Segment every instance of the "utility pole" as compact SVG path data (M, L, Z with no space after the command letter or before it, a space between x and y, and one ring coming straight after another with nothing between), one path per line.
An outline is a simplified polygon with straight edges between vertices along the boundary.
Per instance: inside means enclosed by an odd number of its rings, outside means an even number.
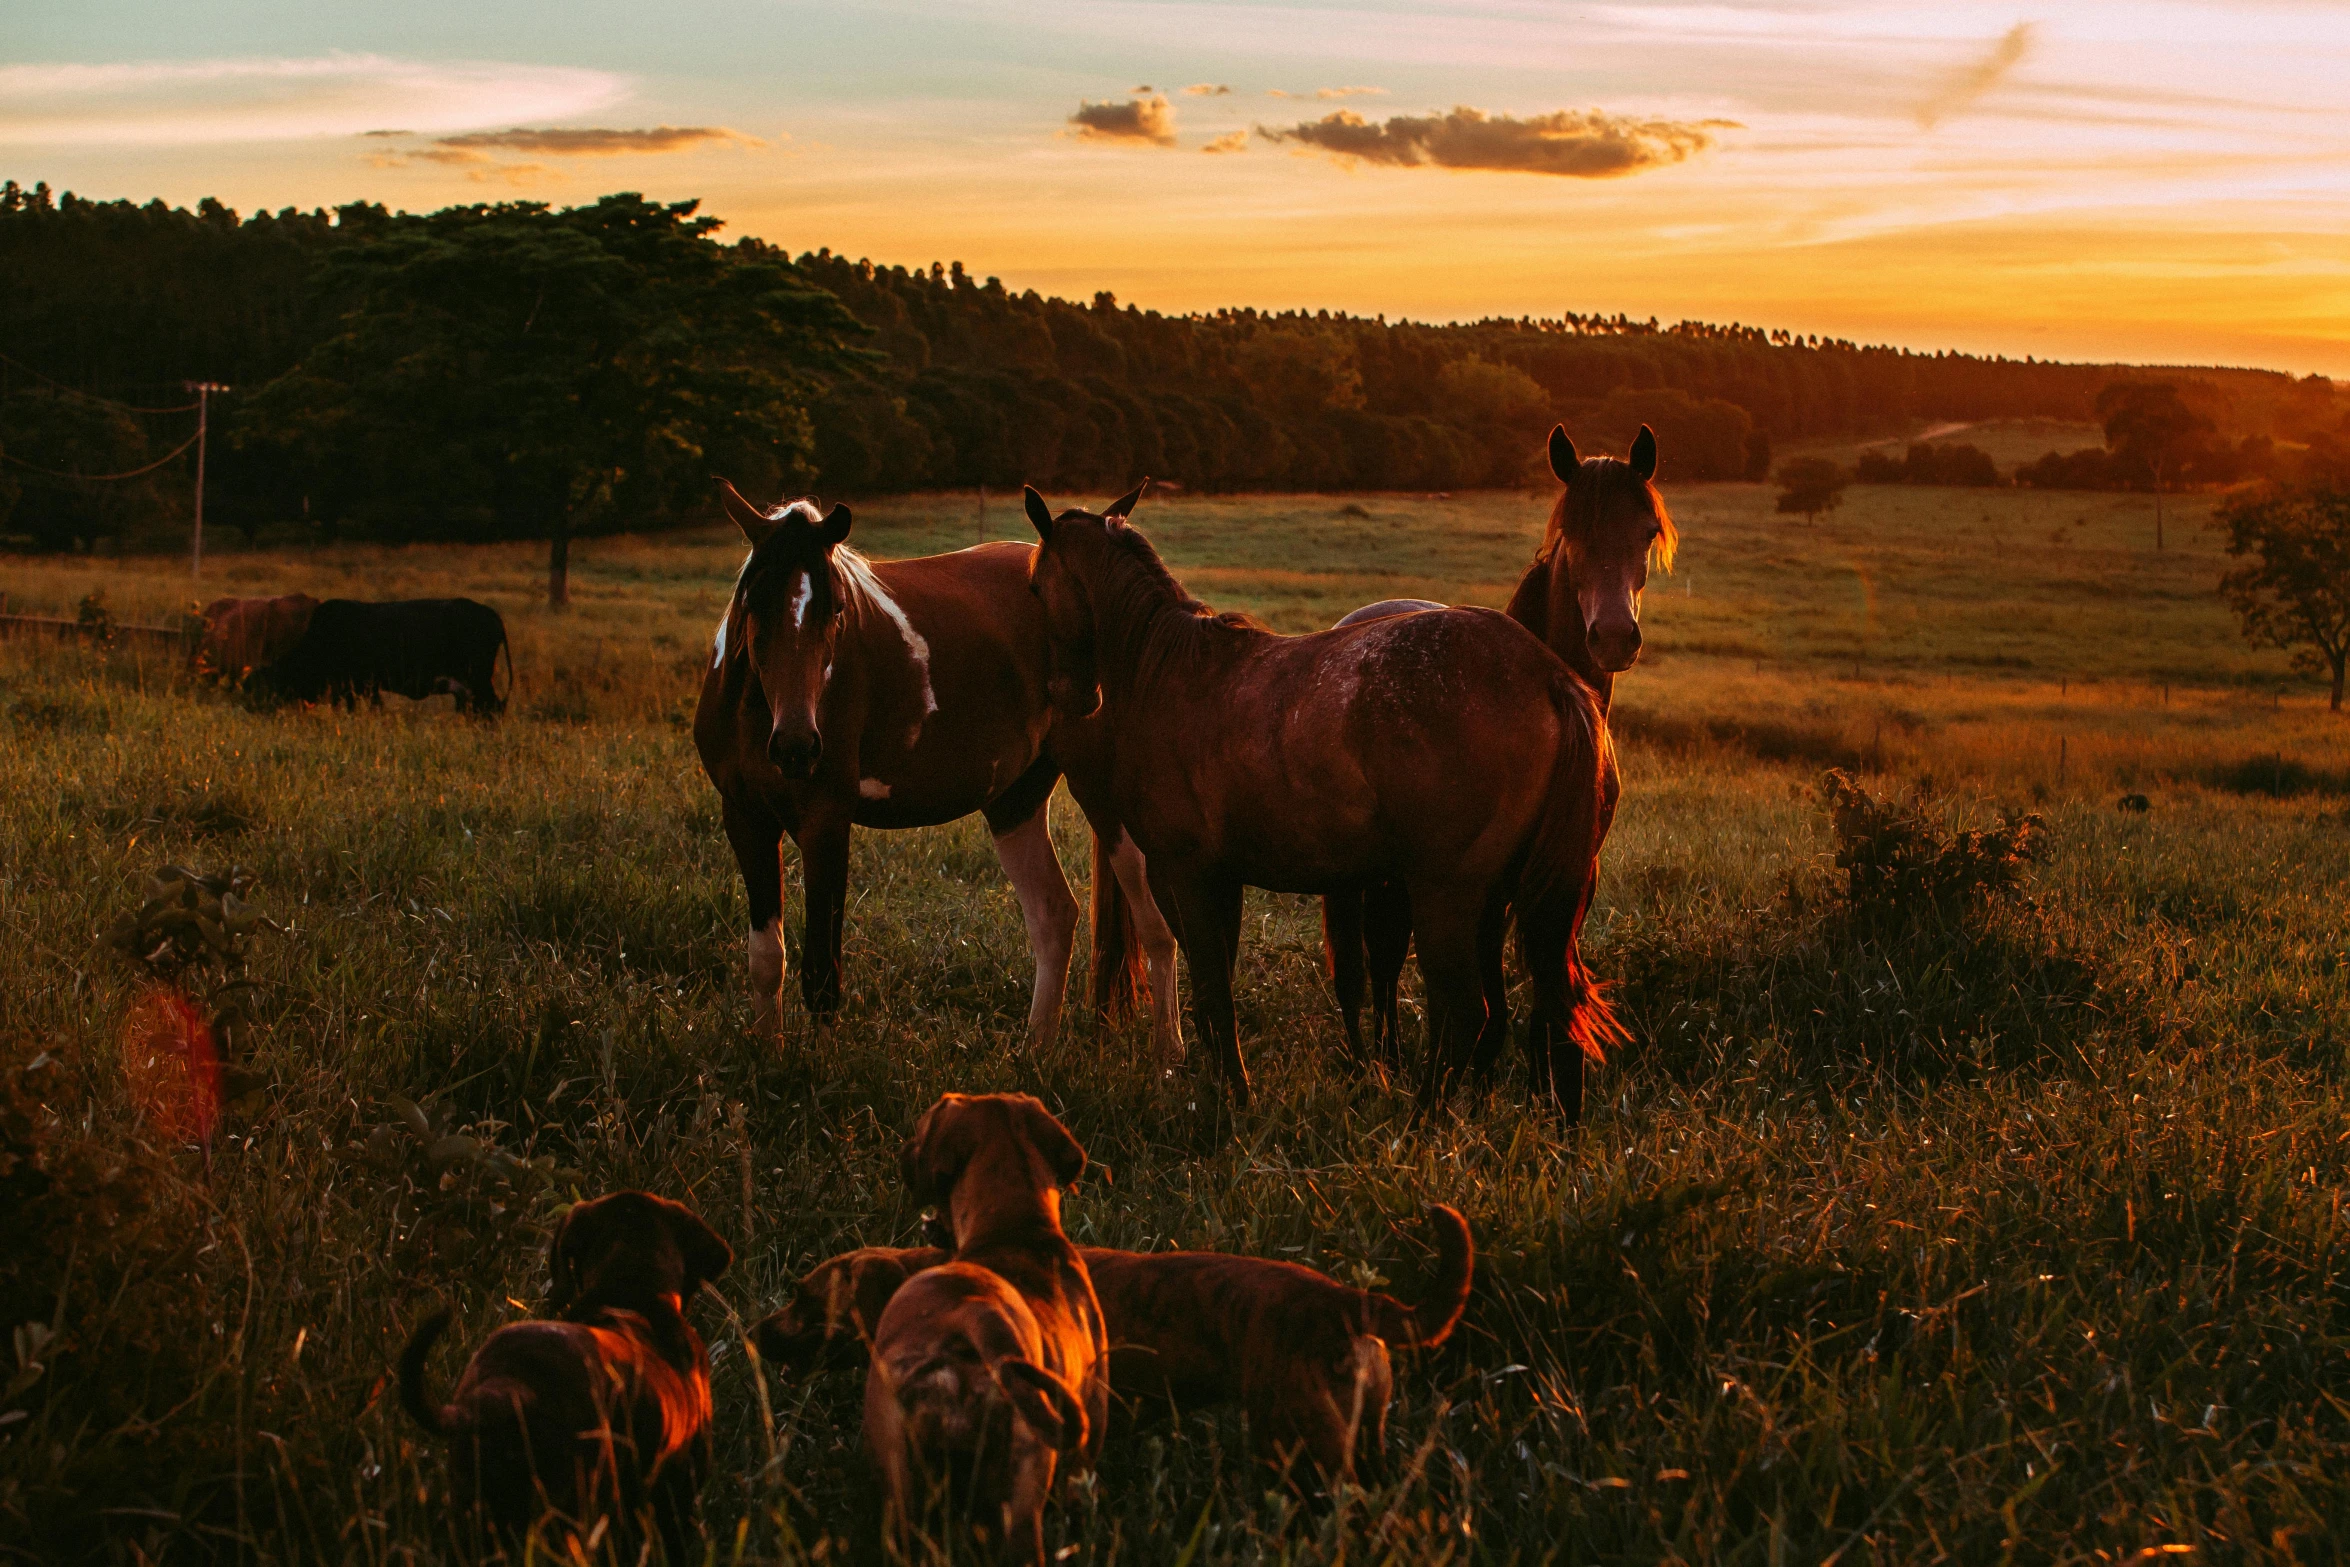
M192 576L201 577L203 532L203 510L208 423L208 396L216 392L225 393L231 390L228 385L206 381L183 382L184 388L199 395L199 418L192 543Z

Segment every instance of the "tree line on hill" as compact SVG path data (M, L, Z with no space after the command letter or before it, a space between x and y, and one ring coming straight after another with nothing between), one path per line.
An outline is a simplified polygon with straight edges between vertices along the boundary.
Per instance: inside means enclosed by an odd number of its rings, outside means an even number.
M1149 473L1191 488L1440 489L1539 481L1540 432L1562 418L1588 450L1620 448L1644 422L1659 432L1666 480L1764 479L1774 444L1894 432L1925 420L2097 417L2115 367L1913 352L1746 327L1574 315L1436 325L1319 312L1159 314L1098 294L1084 303L1014 291L952 263L911 268L716 237L715 220L626 193L568 210L519 201L401 215L374 204L242 216L218 203L96 202L10 183L1 188L0 426L0 530L51 549L185 519L186 456L123 480L188 438L187 380L222 382L209 443L207 518L253 532L292 524L383 539L546 537L670 526L710 516L713 471L756 496L812 488L847 494L1034 483L1074 494L1107 490ZM2348 435L2333 385L2264 371L2199 371L2166 377L2214 432L2208 451L2169 469L2174 485L2218 470L2219 431L2268 434L2307 445ZM1929 452L1901 469L1915 483L1981 465Z

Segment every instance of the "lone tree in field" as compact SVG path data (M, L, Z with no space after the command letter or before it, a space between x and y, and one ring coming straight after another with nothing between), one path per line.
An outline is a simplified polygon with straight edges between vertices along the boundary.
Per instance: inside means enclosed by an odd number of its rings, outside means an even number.
M2210 420L2186 406L2174 384L2163 382L2113 382L2100 391L2095 407L2105 432L2108 450L2132 465L2142 467L2152 479L2156 503L2156 549L2164 548L2163 501L2165 481L2208 443L2215 430Z
M2331 680L2331 710L2341 712L2350 660L2350 486L2330 484L2240 496L2221 507L2211 524L2227 531L2229 554L2249 560L2223 577L2219 588L2253 643L2291 649L2295 668Z
M547 538L550 606L568 603L569 542L575 532L606 531L688 513L719 470L758 493L806 481L812 438L807 409L825 374L863 358L848 342L863 329L832 294L805 282L783 255L753 242L726 248L711 238L719 220L693 215L697 203L653 204L630 192L560 212L526 201L384 218L378 231L334 253L320 280L339 323L333 335L257 397L255 441L279 449L329 518L348 517L379 538Z
M1811 522L1816 522L1818 515L1836 509L1841 503L1849 477L1845 470L1830 459L1818 457L1788 459L1777 472L1781 490L1776 503L1777 512L1783 514L1801 513Z

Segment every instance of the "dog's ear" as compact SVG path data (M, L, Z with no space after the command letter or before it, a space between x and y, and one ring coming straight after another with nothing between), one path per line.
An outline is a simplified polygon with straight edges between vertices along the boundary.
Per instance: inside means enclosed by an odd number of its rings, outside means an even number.
M970 1157L968 1117L960 1095L948 1094L926 1112L900 1151L901 1170L910 1192L921 1207L945 1208L953 1186Z
M731 1246L714 1232L696 1213L680 1204L663 1199L662 1216L672 1240L678 1249L687 1271L680 1293L684 1300L691 1301L702 1285L719 1277L731 1266L734 1256Z
M581 1256L594 1231L601 1198L573 1204L565 1213L549 1242L548 1262L550 1281L547 1304L550 1312L560 1315L579 1295L583 1286Z
M1087 1154L1066 1129L1036 1098L1024 1096L1020 1108L1022 1132L1045 1159L1060 1187L1075 1185L1087 1167Z
M996 1363L994 1369L998 1381L1023 1422L1057 1452L1065 1454L1083 1447L1088 1437L1088 1421L1084 1409L1067 1385L1052 1373L1025 1359L1008 1359Z

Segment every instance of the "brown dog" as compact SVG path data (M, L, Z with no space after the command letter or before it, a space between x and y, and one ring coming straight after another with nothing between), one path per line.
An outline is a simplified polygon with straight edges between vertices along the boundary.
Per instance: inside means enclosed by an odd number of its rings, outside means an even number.
M517 1323L495 1331L471 1358L449 1402L435 1403L425 1389L426 1358L452 1317L445 1308L420 1325L399 1360L401 1403L425 1430L452 1442L456 1493L467 1512L478 1503L496 1528L518 1536L550 1510L583 1535L607 1518L624 1560L633 1555L648 1508L671 1561L687 1561L695 1506L711 1460L711 1397L705 1348L683 1311L701 1287L731 1265L732 1250L686 1207L646 1193L629 1191L578 1204L566 1216L550 1244L550 1319Z
M946 1211L956 1240L956 1258L905 1280L874 1324L864 1407L864 1435L885 1481L888 1532L902 1543L939 1490L971 1507L971 1523L1009 1559L1043 1562L1042 1509L1060 1463L1091 1466L1106 1420L1108 1383L1103 1322L1087 1272L1059 1225L1061 1190L1082 1175L1087 1157L1065 1128L1030 1095L947 1095L927 1112L901 1152L902 1169L918 1201Z
M1257 1453L1275 1467L1306 1459L1324 1480L1381 1476L1385 1417L1392 1390L1389 1348L1436 1348L1450 1336L1465 1306L1473 1277L1473 1245L1459 1212L1436 1204L1428 1210L1438 1256L1436 1273L1419 1307L1344 1286L1299 1264L1200 1252L1142 1253L1079 1247L1110 1335L1110 1383L1122 1401L1187 1410L1236 1403L1247 1411ZM908 1278L951 1259L952 1252L927 1248L863 1248L824 1262L797 1286L793 1300L753 1329L761 1356L793 1375L864 1363L871 1332Z

